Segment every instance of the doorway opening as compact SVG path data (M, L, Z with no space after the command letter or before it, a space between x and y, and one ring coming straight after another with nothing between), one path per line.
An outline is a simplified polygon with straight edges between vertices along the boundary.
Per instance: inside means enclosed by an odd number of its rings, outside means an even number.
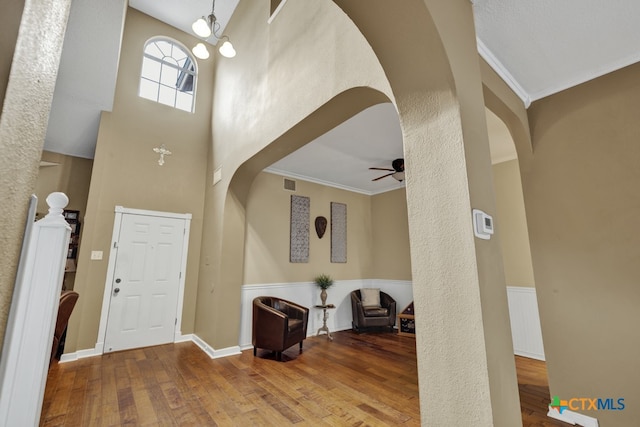
M107 272L98 339L96 349L102 353L163 344L173 342L181 336L181 327L186 265L191 214L181 214L133 209L117 206L112 237L112 248Z
M545 409L549 402L548 381L536 294L522 186L517 154L512 136L503 121L488 109L485 109L491 154L494 189L496 200L496 223L500 230L500 241L509 308L510 319L523 421L525 425L534 424L542 420L548 422Z

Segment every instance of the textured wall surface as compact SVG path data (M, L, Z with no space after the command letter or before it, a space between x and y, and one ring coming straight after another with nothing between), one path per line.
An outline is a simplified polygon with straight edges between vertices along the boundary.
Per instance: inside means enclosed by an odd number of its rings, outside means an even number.
M50 0L34 1L28 0L25 4L18 37L0 119L0 148L4 154L0 158L0 186L2 198L0 205L0 245L2 252L0 259L0 337L4 337L6 321L9 310L24 229L29 196L34 192L40 158L46 130L70 4L70 0Z

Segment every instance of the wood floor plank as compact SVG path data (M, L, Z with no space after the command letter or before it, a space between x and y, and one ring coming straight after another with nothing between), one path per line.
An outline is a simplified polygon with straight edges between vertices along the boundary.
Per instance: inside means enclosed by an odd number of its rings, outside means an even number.
M261 350L255 358L251 349L241 354L213 360L192 343L180 343L121 352L60 364L54 362L49 370L40 426L115 426L126 425L145 426L280 426L285 425L308 426L420 426L420 415L417 370L414 338L388 333L366 333L358 335L350 331L334 333L334 341L329 341L324 336L305 339L302 353L296 345L282 353L282 362L276 361L273 353ZM516 357L523 425L529 427L564 425L545 416L550 399L544 362Z
M117 398L117 394L113 358L108 362L111 362L102 366L101 379L100 385L101 389L101 395L100 414L98 420L98 424L104 426L115 426L120 425L120 416Z
M152 399L143 376L141 365L142 360L135 358L127 358L124 362L128 373L131 379L131 388L137 416L142 422L155 423L159 423L158 415L156 414Z

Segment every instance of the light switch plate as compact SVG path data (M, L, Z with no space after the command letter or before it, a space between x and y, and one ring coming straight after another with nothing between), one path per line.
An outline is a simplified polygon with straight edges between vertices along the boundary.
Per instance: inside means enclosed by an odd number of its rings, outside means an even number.
M92 251L91 254L91 260L102 260L103 258L103 251Z

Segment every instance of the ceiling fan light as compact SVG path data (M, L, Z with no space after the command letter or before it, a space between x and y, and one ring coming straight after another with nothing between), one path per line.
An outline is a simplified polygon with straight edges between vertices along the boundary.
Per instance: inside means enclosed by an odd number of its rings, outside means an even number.
M212 35L212 31L205 17L204 16L197 19L192 25L192 29L197 36L201 37L206 38Z
M225 57L228 58L232 58L236 56L236 52L233 46L230 41L229 42L228 40L223 43L219 49L220 54Z
M392 174L392 177L398 181L400 182L404 181L405 177L405 172L403 171L401 172L396 172Z
M204 60L209 58L210 54L208 50L204 44L202 43L198 43L193 47L192 51L195 56L200 59Z

